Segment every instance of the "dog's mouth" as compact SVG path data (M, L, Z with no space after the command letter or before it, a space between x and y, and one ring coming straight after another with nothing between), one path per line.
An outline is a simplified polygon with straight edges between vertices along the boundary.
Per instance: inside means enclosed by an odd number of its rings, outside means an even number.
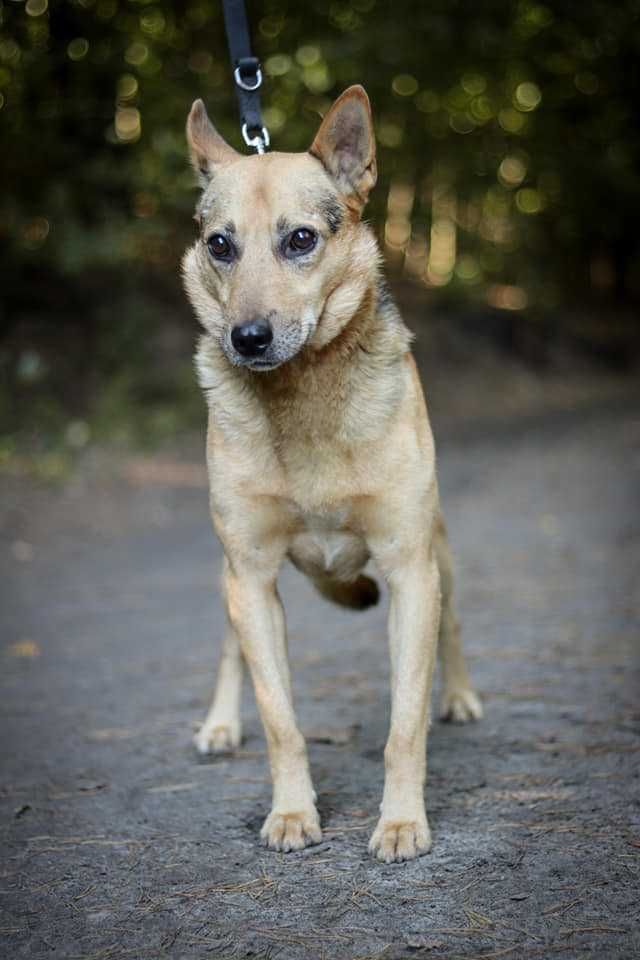
M232 349L227 349L223 343L223 351L231 365L237 368L260 372L267 372L275 369L286 363L289 358L265 357L255 357L251 358L243 357Z
M257 359L244 361L242 365L251 370L267 371L275 369L287 361L272 361Z

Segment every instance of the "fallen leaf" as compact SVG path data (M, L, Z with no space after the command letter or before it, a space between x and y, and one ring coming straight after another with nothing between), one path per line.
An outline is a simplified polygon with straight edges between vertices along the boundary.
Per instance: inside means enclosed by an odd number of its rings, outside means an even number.
M10 656L33 659L39 656L41 652L39 645L35 641L27 639L27 640L18 641L12 644L8 648L8 652Z

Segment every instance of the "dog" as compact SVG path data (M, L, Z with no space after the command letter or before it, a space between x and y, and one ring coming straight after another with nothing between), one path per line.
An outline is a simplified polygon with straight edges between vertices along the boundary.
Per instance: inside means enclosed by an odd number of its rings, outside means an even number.
M191 159L203 187L196 213L199 236L182 261L187 294L205 331L195 360L208 405L207 457L212 523L224 549L223 584L227 620L213 703L194 741L201 754L230 751L241 743L240 702L243 660L249 667L267 740L273 787L272 808L261 830L262 841L276 851L293 851L322 840L305 742L294 716L283 608L275 584L285 557L306 574L323 597L347 608L364 609L379 600L378 584L362 571L371 557L390 590L391 718L384 756L385 778L380 817L369 844L370 853L386 863L411 859L431 849L424 795L431 688L437 647L443 670L442 717L463 722L481 717L481 705L469 682L452 601L451 560L439 504L433 439L410 343L411 338L383 281L378 243L361 216L376 177L375 141L369 100L362 86L351 86L330 107L307 153L240 156L212 126L201 99L193 104L186 127Z

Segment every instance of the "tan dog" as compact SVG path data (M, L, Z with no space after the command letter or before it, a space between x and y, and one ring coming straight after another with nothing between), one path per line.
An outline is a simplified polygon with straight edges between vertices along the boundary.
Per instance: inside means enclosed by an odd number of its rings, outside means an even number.
M385 752L385 783L380 816L369 850L384 862L412 858L427 851L431 842L424 801L428 716L438 634L444 677L442 715L460 722L481 716L481 706L469 683L452 606L450 559L438 501L433 440L406 329L381 280L380 259L374 236L359 217L377 177L370 105L364 89L354 85L332 105L308 153L241 156L228 146L211 124L201 101L194 103L186 126L192 159L205 187L196 213L201 235L184 259L185 288L206 331L196 361L209 404L208 462L212 519L225 553L223 583L228 619L213 703L195 742L200 753L230 750L241 741L240 697L243 657L250 669L267 740L273 781L273 805L260 834L269 847L287 852L321 840L321 832L305 745L293 708L283 610L276 587L278 572L286 556L308 576L324 597L350 608L363 608L378 601L377 583L361 571L371 556L390 588L391 720Z

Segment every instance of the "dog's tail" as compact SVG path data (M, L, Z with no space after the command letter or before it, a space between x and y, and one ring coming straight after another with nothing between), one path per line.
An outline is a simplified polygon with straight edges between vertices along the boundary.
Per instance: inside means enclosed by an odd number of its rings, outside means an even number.
M371 577L362 574L354 580L347 581L326 577L314 578L313 582L319 593L326 599L338 605L355 610L364 610L379 603L380 592L377 582Z

